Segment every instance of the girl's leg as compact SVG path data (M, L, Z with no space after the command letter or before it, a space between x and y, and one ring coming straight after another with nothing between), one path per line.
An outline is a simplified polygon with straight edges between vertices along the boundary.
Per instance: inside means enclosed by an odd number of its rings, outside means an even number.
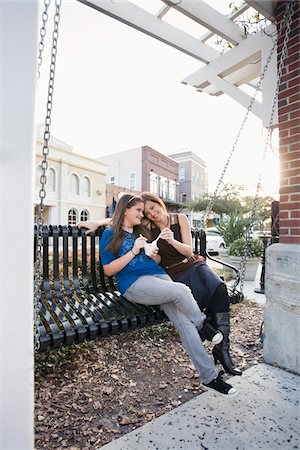
M197 328L201 329L204 321L206 317L200 310L188 287L181 283L173 282L168 275L155 275L151 276L142 276L132 285L127 289L124 295L128 300L138 303L149 305L162 305L168 303L173 303L188 319L194 323Z
M195 326L173 303L163 303L162 308L170 321L177 329L180 335L183 344L199 375L201 382L207 384L216 378L215 366L212 361L208 356Z

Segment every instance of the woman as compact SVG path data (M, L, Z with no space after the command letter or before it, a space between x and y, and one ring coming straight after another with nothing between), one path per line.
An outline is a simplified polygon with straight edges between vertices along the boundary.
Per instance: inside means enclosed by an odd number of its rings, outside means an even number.
M157 263L161 260L156 246L148 256L144 253L144 248L147 238L142 235L141 223L143 216L144 204L141 198L125 194L118 202L112 221L112 227L105 229L100 239L100 251L104 272L109 276L115 275L120 291L129 301L149 305L160 305L165 313L178 330L184 345L195 367L198 371L202 382L205 386L225 395L231 396L236 393L236 389L222 380L222 372L216 377L215 368L213 363L208 356L198 333L203 327L206 317L200 310L188 287L181 283L175 283L171 279Z
M144 203L144 216L149 220L148 225L151 231L152 240L159 238L157 242L161 259L160 264L166 271L173 280L189 286L201 310L204 310L211 320L214 327L221 331L223 335L223 341L212 349L215 363L220 362L227 373L234 375L242 375L242 372L234 367L229 351L230 315L227 289L223 281L210 269L202 258L198 258L193 255L192 239L190 227L187 217L183 214L169 214L163 201L157 196L149 192L145 192L140 195Z

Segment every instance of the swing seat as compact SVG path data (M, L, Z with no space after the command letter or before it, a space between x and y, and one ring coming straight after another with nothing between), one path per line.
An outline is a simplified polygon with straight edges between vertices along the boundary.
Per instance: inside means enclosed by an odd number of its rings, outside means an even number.
M105 276L100 259L99 248L99 239L103 231L103 227L88 237L75 226L43 226L43 243L42 247L43 257L41 297L39 302L40 314L40 323L39 327L40 339L40 351L45 351L49 349L82 342L86 339L95 339L99 337L118 334L125 331L142 327L166 320L164 313L157 307L137 305L126 300L118 291L113 279ZM37 243L37 229L35 225L35 247Z
M105 336L119 334L128 330L140 328L167 320L167 318L159 306L146 306L129 302L119 292L113 277L106 277L101 262L99 248L99 240L104 229L102 226L94 233L87 235L75 226L53 226L43 226L43 243L42 247L43 259L41 297L39 302L40 314L40 323L39 327L40 339L40 351L46 351L51 348L56 348L82 342L86 339L94 339ZM205 245L206 241L205 234L198 230L194 232L195 242L195 252L207 257ZM37 227L35 227L35 245L37 245Z

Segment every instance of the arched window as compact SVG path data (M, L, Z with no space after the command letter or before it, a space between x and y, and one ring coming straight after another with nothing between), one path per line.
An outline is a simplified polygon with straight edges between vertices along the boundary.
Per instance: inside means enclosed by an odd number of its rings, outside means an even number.
M56 188L56 174L54 169L52 168L51 167L48 171L47 178L47 183L48 191L51 192L55 192Z
M69 191L74 194L79 195L79 178L76 174L72 174L70 177L69 182Z
M73 208L69 210L68 215L68 225L76 225L77 221L78 221L77 218L77 211Z
M85 221L89 220L89 212L86 210L82 210L80 214L80 221Z
M91 195L91 185L90 181L87 177L83 177L82 180L82 193L84 197L90 197Z

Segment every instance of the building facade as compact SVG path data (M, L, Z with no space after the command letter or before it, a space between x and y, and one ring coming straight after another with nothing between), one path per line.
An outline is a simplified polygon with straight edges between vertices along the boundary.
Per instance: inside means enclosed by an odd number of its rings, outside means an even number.
M106 209L106 174L107 168L105 164L95 160L73 152L73 148L52 136L50 141L49 150L47 175L46 196L44 201L45 207L44 218L46 224L72 225L77 223L81 220L94 220L104 218ZM38 127L36 147L36 171L34 209L35 217L35 223L38 211L40 183L40 177L42 173L41 162L43 158L42 154L43 144L43 131L42 127Z
M208 192L208 178L205 161L191 151L182 151L170 154L168 156L178 162L179 166L179 201L183 204L188 204L190 200L194 200L200 197L204 194ZM185 208L181 211L188 217L191 227L201 227L202 221L202 213L191 211L187 208Z
M179 198L179 164L168 156L162 154L149 146L143 146L137 148L97 158L98 161L101 161L108 165L107 172L107 184L113 186L123 186L125 191L136 192L149 191L161 197L165 202L170 204L178 202Z
M168 156L178 162L179 166L179 191L180 201L183 203L187 202L190 200L194 200L200 197L208 191L208 179L206 169L206 165L203 159L199 157L191 151L182 151L175 153L169 154Z

